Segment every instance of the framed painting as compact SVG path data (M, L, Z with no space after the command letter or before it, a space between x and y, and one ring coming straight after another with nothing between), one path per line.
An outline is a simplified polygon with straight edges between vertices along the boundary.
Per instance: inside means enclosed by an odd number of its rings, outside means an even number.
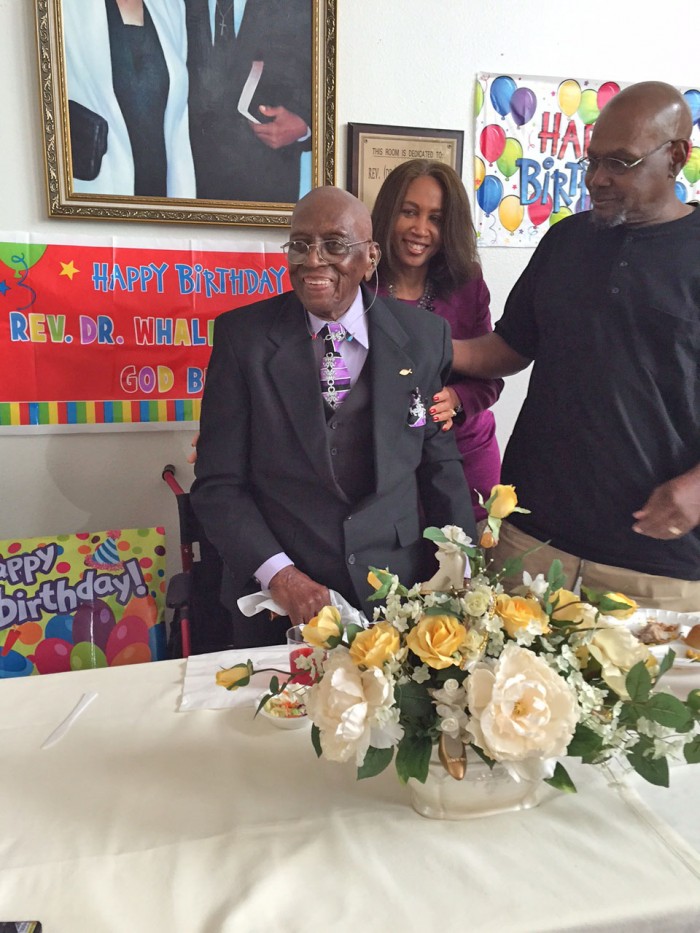
M336 0L35 0L43 137L49 217L60 217L271 226L287 226L294 203L313 186L335 183L335 106Z
M420 158L440 161L449 164L460 176L462 171L464 132L459 130L430 129L373 124L348 123L347 144L347 188L361 200L371 211L378 192L386 176L398 165L411 159Z

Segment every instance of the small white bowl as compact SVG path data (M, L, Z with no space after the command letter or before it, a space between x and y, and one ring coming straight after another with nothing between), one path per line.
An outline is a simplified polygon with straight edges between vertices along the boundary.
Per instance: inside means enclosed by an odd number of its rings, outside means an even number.
M305 712L303 715L286 717L276 716L267 710L267 703L259 709L259 715L270 722L276 727L280 729L287 730L298 729L308 725L311 721ZM298 693L303 697L306 689L297 687L296 689L288 692ZM260 696L261 700L267 693L267 691ZM280 696L289 691L284 690Z

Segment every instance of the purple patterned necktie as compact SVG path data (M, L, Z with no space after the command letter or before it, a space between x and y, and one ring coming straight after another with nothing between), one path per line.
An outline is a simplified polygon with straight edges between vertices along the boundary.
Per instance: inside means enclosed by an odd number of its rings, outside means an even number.
M320 377L323 396L326 402L335 410L344 400L351 388L351 380L347 366L340 352L341 347L346 335L345 330L341 324L334 322L329 322L319 332L318 336L323 342L323 355L320 368Z

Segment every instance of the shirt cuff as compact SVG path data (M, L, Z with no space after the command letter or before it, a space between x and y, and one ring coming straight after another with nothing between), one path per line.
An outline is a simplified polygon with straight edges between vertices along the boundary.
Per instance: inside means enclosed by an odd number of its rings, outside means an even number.
M284 552L280 552L266 560L256 571L254 575L260 584L263 590L269 590L269 586L272 579L279 571L285 567L294 565L294 562Z

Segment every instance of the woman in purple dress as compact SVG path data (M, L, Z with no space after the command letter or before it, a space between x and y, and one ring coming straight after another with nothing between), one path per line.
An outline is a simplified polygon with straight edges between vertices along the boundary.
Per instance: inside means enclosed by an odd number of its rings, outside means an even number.
M462 181L454 170L440 162L417 159L400 164L388 175L379 192L372 214L374 237L382 249L379 293L423 308L444 318L450 325L453 339L468 339L490 332L489 292L483 279L476 247L476 236L467 195ZM486 499L500 477L500 456L495 433L495 420L490 408L500 396L503 380L476 380L455 375L435 398L429 412L435 421L453 421L477 520L485 518L486 512L479 506L477 491Z

